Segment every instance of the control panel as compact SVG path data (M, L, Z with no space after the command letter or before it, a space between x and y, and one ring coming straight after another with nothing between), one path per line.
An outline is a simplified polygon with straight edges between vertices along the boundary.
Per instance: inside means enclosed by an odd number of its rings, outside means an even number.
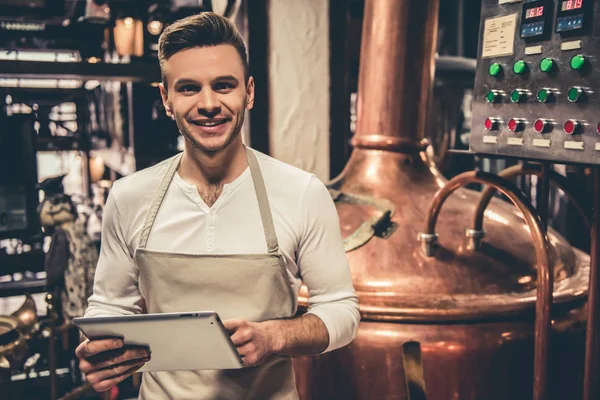
M470 142L471 150L482 155L493 155L567 163L600 164L600 0L483 0L474 95L472 130Z

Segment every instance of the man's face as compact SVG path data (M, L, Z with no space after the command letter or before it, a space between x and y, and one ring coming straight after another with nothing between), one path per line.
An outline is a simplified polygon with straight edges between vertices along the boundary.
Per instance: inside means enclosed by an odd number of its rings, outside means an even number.
M174 115L178 127L183 136L196 148L209 153L218 152L234 142L239 135L244 119L244 110L252 108L254 97L254 85L252 77L245 85L244 74L244 67L240 56L232 45L225 44L215 46L197 47L180 51L169 58L164 69L167 87L160 85L161 94L168 115Z

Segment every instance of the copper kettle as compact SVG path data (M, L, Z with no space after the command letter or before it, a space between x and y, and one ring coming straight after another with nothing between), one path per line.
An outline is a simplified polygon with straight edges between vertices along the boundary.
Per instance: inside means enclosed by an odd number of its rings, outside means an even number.
M429 400L521 400L532 399L533 380L534 330L538 268L531 232L520 211L504 201L495 198L484 211L486 237L480 241L473 226L480 194L464 188L459 189L445 202L436 227L437 247L434 254L426 254L420 240L434 195L448 184L428 153L428 143L424 141L434 73L439 1L365 0L359 77L357 131L352 143L354 150L343 172L328 185L336 202L355 288L358 293L362 320L355 340L347 347L318 356L296 358L294 362L298 388L302 399L409 399L409 388L420 382ZM585 300L589 271L589 256L569 245L557 232L550 229L543 239L549 249L550 261L545 266L554 276L553 340L550 349L553 399L576 398L582 382L585 335L581 306ZM308 308L308 292L302 288L299 307Z
M26 298L20 308L10 315L18 321L18 329L23 335L26 340L30 339L39 331L40 325L36 305L34 299L30 294L26 294Z

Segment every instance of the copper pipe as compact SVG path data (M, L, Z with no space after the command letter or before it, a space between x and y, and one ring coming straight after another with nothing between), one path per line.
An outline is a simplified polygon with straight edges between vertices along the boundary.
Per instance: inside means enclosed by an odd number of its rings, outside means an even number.
M590 221L581 203L575 195L576 191L571 186L566 178L555 171L549 170L549 179L554 185L564 192L568 199L582 218L586 226L587 231L591 229ZM484 213L488 206L496 191L495 187L487 187L482 193L475 214L473 229L479 231L483 231L483 227ZM542 167L538 164L519 164L505 169L497 174L508 180L520 175L530 175L534 174L538 176L542 175Z
M546 233L548 228L549 208L550 180L550 171L552 171L550 164L546 162L541 164L541 172L539 185L538 196L536 199L536 207L537 213L540 218L544 227L544 233Z
M435 52L437 36L437 23L439 8L439 0L402 1L394 0L366 0L365 4L361 48L360 72L358 86L357 113L357 131L352 141L352 145L357 148L377 149L402 152L419 152L423 146L421 141L425 133L433 80L435 71Z
M600 335L600 299L599 295L600 287L600 236L599 232L600 226L600 170L596 167L593 172L594 189L592 226L591 235L591 251L589 288L588 295L588 311L586 335L586 350L584 382L584 400L597 400L600 396L598 381L598 371L600 355L600 348L598 336Z
M550 244L543 225L535 210L522 191L506 179L493 174L480 171L470 171L458 175L452 179L435 194L430 206L426 221L424 234L426 238L435 235L435 225L443 203L455 190L470 183L476 182L492 186L501 191L523 214L532 236L534 244L537 262L537 294L536 309L534 363L534 400L545 400L547 396L547 360L551 322L550 318L553 289L553 276L551 272Z

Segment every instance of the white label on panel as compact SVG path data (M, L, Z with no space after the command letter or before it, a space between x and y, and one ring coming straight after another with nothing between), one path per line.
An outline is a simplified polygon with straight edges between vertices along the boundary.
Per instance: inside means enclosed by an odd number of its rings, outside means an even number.
M508 138L507 143L509 145L515 145L522 146L523 144L523 138Z
M542 54L543 50L543 47L540 45L536 46L530 46L525 48L525 54L528 55L533 55Z
M565 149L582 150L584 149L584 142L576 141L565 141L564 143L564 147Z
M600 143L596 143L595 146L595 150L600 151Z
M512 55L514 52L515 30L516 28L517 14L513 14L507 16L499 17L485 20L484 28L482 58L485 58Z
M495 136L483 136L483 143L491 143L496 144L497 142L497 137Z
M532 144L537 147L545 147L549 148L551 144L551 141L547 139L533 139Z
M499 0L499 5L510 3L517 3L523 1L521 0Z
M580 40L577 40L573 41L565 42L561 43L561 50L565 51L570 50L572 50L581 49L582 45L582 41Z

